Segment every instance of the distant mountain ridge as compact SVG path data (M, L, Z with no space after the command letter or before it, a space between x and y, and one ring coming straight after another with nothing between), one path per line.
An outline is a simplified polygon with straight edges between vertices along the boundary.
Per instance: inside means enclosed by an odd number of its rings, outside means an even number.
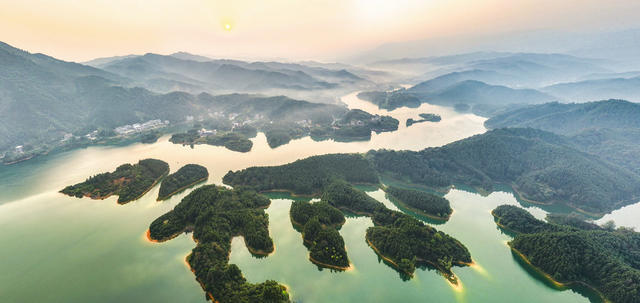
M612 98L617 99L623 99L638 102L640 102L640 76L629 78L611 78L588 80L576 82L556 84L542 88L541 90L572 102L581 102L593 100Z
M0 135L0 158L11 152L11 158L19 158L24 151L26 155L48 152L52 146L58 146L65 140L86 136L93 131L113 132L115 127L159 119L173 125L183 123L189 119L205 119L234 112L246 114L253 120L255 115L280 122L295 123L309 119L315 115L325 117L338 116L347 112L346 106L307 102L282 96L270 97L252 94L231 94L215 96L207 93L193 94L177 91L158 93L139 87L134 87L137 73L163 73L177 79L171 85L196 86L201 83L193 79L166 72L160 68L180 70L186 66L190 68L193 75L205 75L209 72L207 62L186 61L169 56L148 55L123 58L115 61L106 60L108 66L120 66L118 62L139 63L130 65L122 64L125 76L89 66L60 60L41 54L33 54L0 42ZM211 63L225 72L227 81L244 81L242 74L247 73L282 82L294 76L300 83L315 83L315 79L301 71L291 71L279 72L247 69L235 65ZM339 70L335 72L338 76L349 78L357 77ZM234 77L228 74L239 71Z
M367 80L344 69L335 70L322 67L312 67L294 63L266 62L246 62L237 60L219 59L211 59L206 57L180 52L168 56L149 53L141 56L132 56L111 60L102 60L97 66L105 70L133 79L135 85L144 87L159 92L167 92L175 90L181 90L192 93L209 92L258 92L271 89L298 90L302 91L311 90L332 89L345 84L367 84Z
M575 135L589 129L610 128L624 129L629 128L640 128L640 104L622 100L613 100L608 100L584 103L577 103L565 104L556 102L530 106L497 115L486 121L485 125L490 128L515 127L528 127L540 129L566 135Z

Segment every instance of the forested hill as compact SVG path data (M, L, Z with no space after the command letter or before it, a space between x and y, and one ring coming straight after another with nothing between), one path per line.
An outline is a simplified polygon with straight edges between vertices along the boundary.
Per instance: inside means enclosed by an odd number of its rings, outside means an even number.
M507 205L501 205L492 212L498 224L518 233L509 244L512 249L526 259L529 263L545 272L555 280L562 283L572 284L577 282L587 284L599 291L607 300L617 303L640 303L640 233L624 228L615 229L594 228L592 224L587 223L567 225L546 222L536 219L526 211L518 207ZM586 226L586 228L576 228L576 226ZM562 220L553 220L557 222L567 222Z
M525 107L497 115L486 121L485 125L490 128L515 127L528 127L540 129L564 135L574 135L590 129L610 128L615 129L640 128L640 104L621 100L604 100L595 102L564 104L555 102Z
M568 140L572 142L577 149L599 156L606 160L630 169L640 174L640 113L640 104L621 100L606 100L594 102L566 104L552 103L530 106L500 114L486 121L485 125L489 128L512 127L531 127L569 136Z
M636 201L640 194L640 176L616 165L606 162L595 156L578 151L563 137L548 132L532 129L497 129L440 147L426 149L418 152L381 150L369 152L367 156L380 173L402 180L437 188L444 188L456 183L466 184L490 191L495 182L511 184L523 198L544 203L562 203L574 208L594 214L602 214Z

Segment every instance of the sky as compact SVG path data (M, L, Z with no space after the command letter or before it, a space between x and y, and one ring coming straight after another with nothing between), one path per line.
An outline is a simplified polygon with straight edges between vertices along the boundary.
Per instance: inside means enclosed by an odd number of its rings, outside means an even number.
M27 51L44 53L65 60L81 62L95 58L119 55L153 53L167 54L183 51L220 58L286 59L293 60L329 60L368 50L387 43L460 35L483 35L525 30L546 29L574 32L615 30L640 26L640 1L632 0L376 0L225 0L0 0L0 40Z

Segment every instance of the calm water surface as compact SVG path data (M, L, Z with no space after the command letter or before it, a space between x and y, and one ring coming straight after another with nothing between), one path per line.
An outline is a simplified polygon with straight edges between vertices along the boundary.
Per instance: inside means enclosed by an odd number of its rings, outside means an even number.
M205 302L204 294L183 260L195 245L190 236L184 234L168 242L157 244L147 242L143 235L151 221L174 207L189 191L179 194L164 202L156 202L158 185L139 200L123 205L117 205L115 196L104 200L77 199L57 193L64 186L82 181L90 175L115 169L120 164L151 157L169 162L172 172L189 162L206 166L211 174L207 183L219 184L226 171L260 165L279 165L313 155L338 152L362 152L380 148L417 150L431 146L438 146L485 131L482 117L457 113L447 108L425 104L416 109L403 108L387 112L357 98L355 93L342 98L351 108L360 108L373 113L388 114L401 120L398 132L374 134L371 141L343 143L331 141L316 142L306 137L274 149L269 148L263 133L255 137L253 150L248 153L236 153L220 147L201 145L193 149L171 144L165 136L153 145L135 144L123 147L95 147L43 157L0 169L0 302ZM496 228L489 211L499 204L518 203L510 192L497 192L484 196L461 190L452 190L447 196L455 211L449 223L434 225L457 238L468 247L478 267L454 268L462 283L462 289L455 290L435 270L419 269L413 279L404 282L397 272L380 261L364 240L365 230L372 225L370 218L351 217L341 230L354 269L346 272L323 271L308 261L308 253L299 234L291 225L288 215L291 200L283 196L274 196L267 212L270 217L270 231L276 245L276 253L262 260L252 257L240 239L233 239L231 262L238 264L249 281L256 282L272 279L288 285L296 302L391 301L452 302L589 302L586 297L572 290L556 290L518 263L505 244L511 238ZM440 114L444 120L438 123L424 122L405 128L406 118L416 118L423 112ZM368 193L391 208L395 208L381 190L369 189ZM546 213L537 208L530 208L538 218ZM608 215L615 220L623 215L615 213Z

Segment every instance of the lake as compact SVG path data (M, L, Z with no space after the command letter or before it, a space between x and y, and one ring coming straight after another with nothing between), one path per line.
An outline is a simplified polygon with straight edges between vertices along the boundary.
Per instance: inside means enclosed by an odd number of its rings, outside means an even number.
M114 170L118 165L151 157L166 161L173 172L189 162L207 166L211 175L207 183L219 184L227 171L260 165L280 165L313 155L341 152L363 152L378 148L419 150L426 147L443 145L485 131L484 118L469 114L461 114L444 107L425 104L419 108L385 111L357 98L355 92L341 99L352 108L358 108L374 113L391 115L400 120L400 128L396 132L376 134L367 142L317 142L307 137L273 149L268 147L265 136L261 133L255 138L252 151L247 153L232 152L222 147L200 145L190 148L170 143L166 135L155 144L135 144L117 147L93 147L42 157L0 169L0 302L137 302L144 301L167 302L205 302L205 294L183 260L195 245L190 235L183 234L170 241L158 244L145 241L144 234L152 220L173 208L190 190L162 202L156 202L159 186L155 187L140 199L125 205L117 205L115 196L104 200L78 199L59 194L59 190L97 173ZM298 302L389 301L474 302L589 302L588 291L555 289L514 258L506 244L510 238L497 228L489 212L499 204L519 204L510 191L499 191L486 196L455 188L446 195L455 211L451 220L435 227L455 237L468 247L477 267L453 268L463 287L455 289L435 270L418 269L413 279L404 282L395 270L383 263L365 241L365 229L373 224L368 217L350 217L340 231L354 269L345 273L321 269L310 262L300 234L293 229L288 214L291 201L286 195L271 195L273 204L266 210L270 218L270 232L276 246L276 253L265 258L256 258L250 255L240 238L235 238L232 244L231 263L237 264L249 281L256 282L272 279L289 286L293 300ZM443 116L439 123L426 122L405 127L406 118L418 118L418 113L434 113ZM391 208L396 208L380 189L367 188L368 193ZM545 211L536 207L529 207L536 217L544 217ZM606 217L617 221L617 217L632 218L615 212ZM639 213L640 206L628 206Z

